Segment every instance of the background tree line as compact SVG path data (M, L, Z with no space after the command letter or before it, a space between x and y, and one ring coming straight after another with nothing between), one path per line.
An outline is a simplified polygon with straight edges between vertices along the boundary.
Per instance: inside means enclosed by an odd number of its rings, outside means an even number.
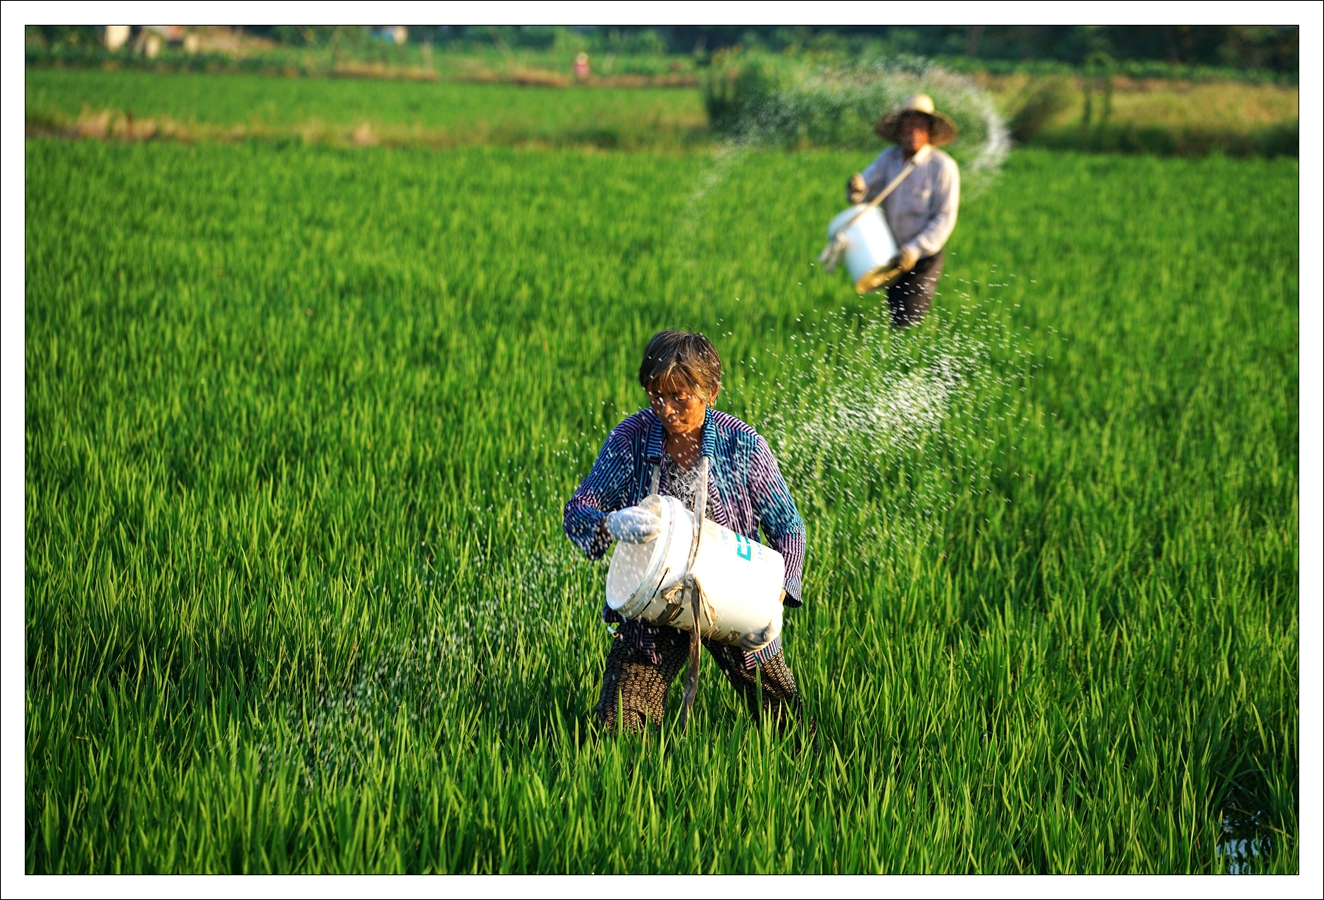
M615 53L706 56L715 51L739 45L748 50L906 53L926 56L1009 62L1052 61L1079 66L1101 53L1119 61L1150 61L1186 66L1213 66L1295 73L1299 64L1299 28L1295 25L1054 25L794 26L671 25L655 27L633 26L470 26L422 25L408 27L409 42L480 44L537 49L570 48ZM242 25L244 32L282 44L301 46L351 45L386 38L383 29L358 26ZM98 26L35 26L45 44L95 44L99 39Z

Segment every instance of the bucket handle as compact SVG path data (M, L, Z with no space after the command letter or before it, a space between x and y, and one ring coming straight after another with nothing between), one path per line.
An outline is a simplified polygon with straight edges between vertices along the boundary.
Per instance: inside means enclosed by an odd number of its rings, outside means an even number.
M904 167L902 171L888 184L843 228L837 231L833 238L841 236L858 222L872 209L877 206L899 186L916 167L916 161L912 158Z
M702 534L702 524L706 509L709 468L709 456L703 456L700 460L699 484L696 489L695 502L693 536L687 564L687 573L692 569L697 555Z
M887 185L844 226L834 233L819 257L819 261L828 264L828 271L834 269L845 246L845 234L871 210L877 206L899 186L916 167L916 160L912 158L898 175Z
M694 515L694 523L691 546L686 567L686 575L692 567L697 556L700 541L702 534L702 523L706 510L708 479L710 460L709 456L702 456L700 462L699 485L696 491ZM660 487L661 463L654 463L651 474L650 489L650 495L657 495Z
M693 628L690 635L689 666L682 703L680 728L683 733L686 729L697 690L701 645L701 613L700 590L691 573L698 552L703 530L703 519L706 507L710 459L706 455L701 457L698 488L696 492L694 516L694 531L685 575L689 580L689 592L693 613Z

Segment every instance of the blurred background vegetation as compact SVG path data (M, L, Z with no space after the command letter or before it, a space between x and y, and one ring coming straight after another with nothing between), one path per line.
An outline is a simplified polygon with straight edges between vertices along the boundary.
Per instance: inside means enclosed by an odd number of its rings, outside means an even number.
M133 69L165 72L234 73L291 77L348 77L507 84L553 88L669 88L699 90L712 137L728 136L751 109L777 109L783 143L793 146L843 146L848 129L856 142L873 140L856 119L869 119L876 92L857 92L851 103L824 103L822 94L786 99L825 75L932 64L969 78L990 93L1016 143L1051 148L1180 155L1222 152L1237 155L1295 155L1298 143L1298 28L1294 26L860 26L840 27L704 26L630 27L427 26L121 26L117 37L105 26L29 26L25 54L30 67ZM34 107L29 96L29 125L50 129L51 111ZM685 137L658 133L661 144L694 144L694 123L687 120ZM587 54L588 67L574 70L578 55Z
M1100 52L1121 63L1127 74L1144 77L1218 75L1266 80L1297 79L1300 29L1296 26L1081 26L670 26L655 28L632 26L593 26L578 28L542 26L264 26L233 27L130 26L144 50L153 31L164 40L162 50L184 45L186 33L198 33L202 45L244 50L247 55L284 49L314 49L366 59L399 62L411 55L403 48L428 44L451 53L480 53L487 50L617 54L623 65L640 66L639 57L688 57L698 66L714 52L732 47L795 54L907 54L928 56L949 67L973 65L992 72L1049 71L1082 66ZM28 26L27 37L29 59L44 54L96 53L104 47L105 26Z

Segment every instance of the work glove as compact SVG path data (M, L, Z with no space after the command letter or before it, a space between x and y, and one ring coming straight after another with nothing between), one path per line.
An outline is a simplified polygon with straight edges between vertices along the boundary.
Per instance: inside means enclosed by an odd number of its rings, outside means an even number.
M781 630L781 624L773 620L761 630L747 633L739 638L739 645L743 651L750 652L761 650L778 637Z
M606 531L613 539L627 543L640 544L654 540L661 531L662 521L657 512L660 507L660 501L655 497L650 497L637 506L630 507L608 514L603 521Z
M888 267L898 267L903 271L911 271L919 261L920 255L920 250L912 245L904 245L900 250L898 254L889 261Z
M771 622L760 631L746 633L739 640L740 647L746 651L756 651L761 649L779 636L781 628L778 624ZM787 595L786 591L782 588L778 601L784 605Z
M856 173L847 183L847 201L853 204L859 203L864 201L868 191L867 185L861 174Z

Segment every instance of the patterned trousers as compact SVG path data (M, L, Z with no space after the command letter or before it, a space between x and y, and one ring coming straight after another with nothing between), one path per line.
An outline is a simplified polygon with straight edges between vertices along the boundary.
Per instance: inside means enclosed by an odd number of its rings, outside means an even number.
M913 269L904 273L887 287L887 297L894 327L903 328L920 322L928 312L943 268L943 251L939 250L936 254L919 260Z
M656 649L662 660L655 665L627 639L614 639L606 664L600 698L596 710L599 720L609 729L615 729L619 709L624 728L635 731L642 730L648 720L659 725L664 715L667 690L689 658L689 634L678 629L662 626L656 638ZM702 643L728 681L737 691L752 715L760 715L760 697L763 709L779 727L784 727L801 718L801 702L792 673L785 661L783 649L754 669L744 669L744 652L736 647L705 639Z

